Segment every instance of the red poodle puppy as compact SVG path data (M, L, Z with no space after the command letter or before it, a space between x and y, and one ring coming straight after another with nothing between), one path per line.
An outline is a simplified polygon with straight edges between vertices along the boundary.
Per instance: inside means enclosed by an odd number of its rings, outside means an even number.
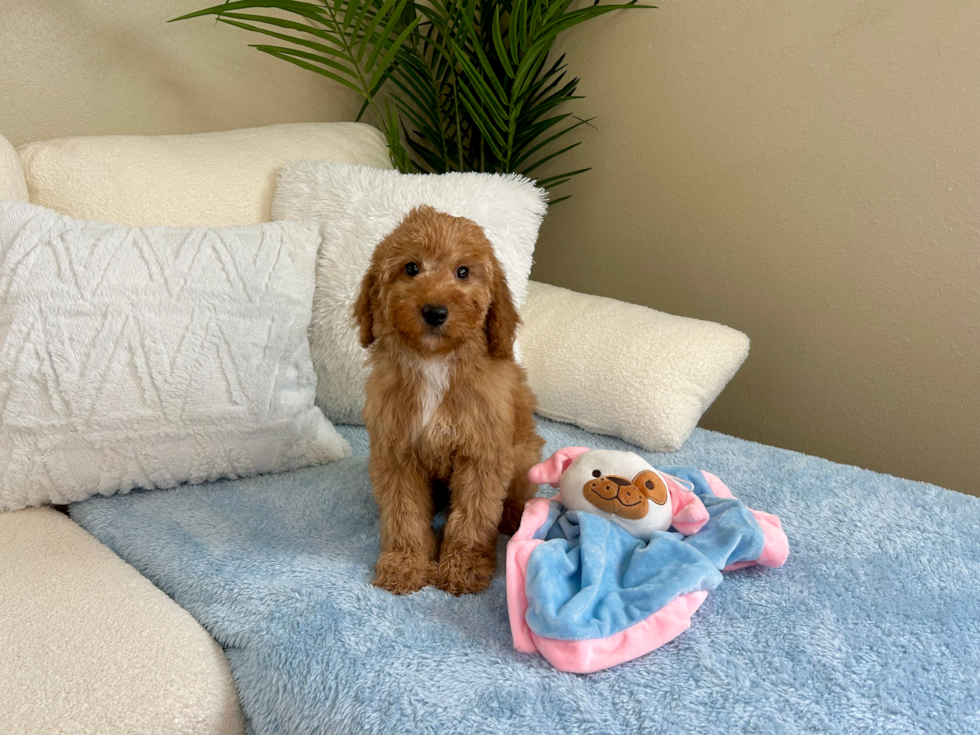
M536 434L533 416L535 402L522 367L514 361L513 345L519 320L503 270L481 228L473 222L424 206L414 209L375 250L354 311L371 370L363 415L370 437L370 474L380 514L381 546L374 584L396 594L411 593L431 583L455 595L483 591L495 573L497 530L512 534L519 522L524 502L536 489L527 479L528 468L539 462L543 440ZM436 507L434 488L448 488L449 512L440 549L431 524Z

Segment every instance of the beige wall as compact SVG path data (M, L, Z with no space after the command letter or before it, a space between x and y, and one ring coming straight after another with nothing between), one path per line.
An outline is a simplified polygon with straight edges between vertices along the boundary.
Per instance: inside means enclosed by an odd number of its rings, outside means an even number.
M348 120L355 115L359 104L352 94L335 83L247 48L264 38L201 18L168 25L168 19L218 3L205 0L0 0L0 133L16 145L33 140L73 135L186 133L247 127L282 122Z
M754 339L750 360L702 421L708 428L980 494L980 4L973 0L939 0L929 3L894 0L662 0L660 9L606 17L564 40L573 72L583 75L581 113L598 114L597 127L562 165L596 167L570 186L575 198L553 209L541 237L535 278L736 326ZM248 49L249 35L205 20L166 25L164 20L203 6L204 0L1 0L0 5L0 131L15 144L62 135L196 132L288 121L351 119L357 100L331 83Z
M550 212L536 255L535 279L732 325L753 338L750 359L702 421L702 426L980 495L980 4L974 0L824 0L662 0L660 9L609 16L563 41L572 72L583 76L580 112L599 116L584 145L562 163L569 168L595 167L568 188L575 197Z

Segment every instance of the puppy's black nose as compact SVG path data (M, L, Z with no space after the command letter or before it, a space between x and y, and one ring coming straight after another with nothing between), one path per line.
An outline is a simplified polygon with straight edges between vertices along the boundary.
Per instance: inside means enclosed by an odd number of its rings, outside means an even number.
M428 325L435 327L444 323L448 317L448 308L443 305L438 305L428 304L422 307L421 312L423 318Z

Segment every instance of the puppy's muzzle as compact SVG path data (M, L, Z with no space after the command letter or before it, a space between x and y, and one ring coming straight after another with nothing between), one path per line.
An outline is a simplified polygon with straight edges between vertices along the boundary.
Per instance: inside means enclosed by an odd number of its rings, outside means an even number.
M447 307L443 305L426 304L422 307L421 312L423 318L426 323L433 327L437 327L441 325L447 320L449 311Z

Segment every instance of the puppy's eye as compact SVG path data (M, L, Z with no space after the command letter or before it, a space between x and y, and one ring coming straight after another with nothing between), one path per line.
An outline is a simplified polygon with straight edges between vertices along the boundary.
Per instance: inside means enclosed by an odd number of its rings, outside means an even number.
M469 269L465 266L460 266L456 272L456 277L461 280L466 279L469 274Z
M598 478L601 476L601 471L597 469L592 471L592 476Z
M404 270L407 275L411 277L415 277L420 273L418 265L414 262L410 262L405 266Z

